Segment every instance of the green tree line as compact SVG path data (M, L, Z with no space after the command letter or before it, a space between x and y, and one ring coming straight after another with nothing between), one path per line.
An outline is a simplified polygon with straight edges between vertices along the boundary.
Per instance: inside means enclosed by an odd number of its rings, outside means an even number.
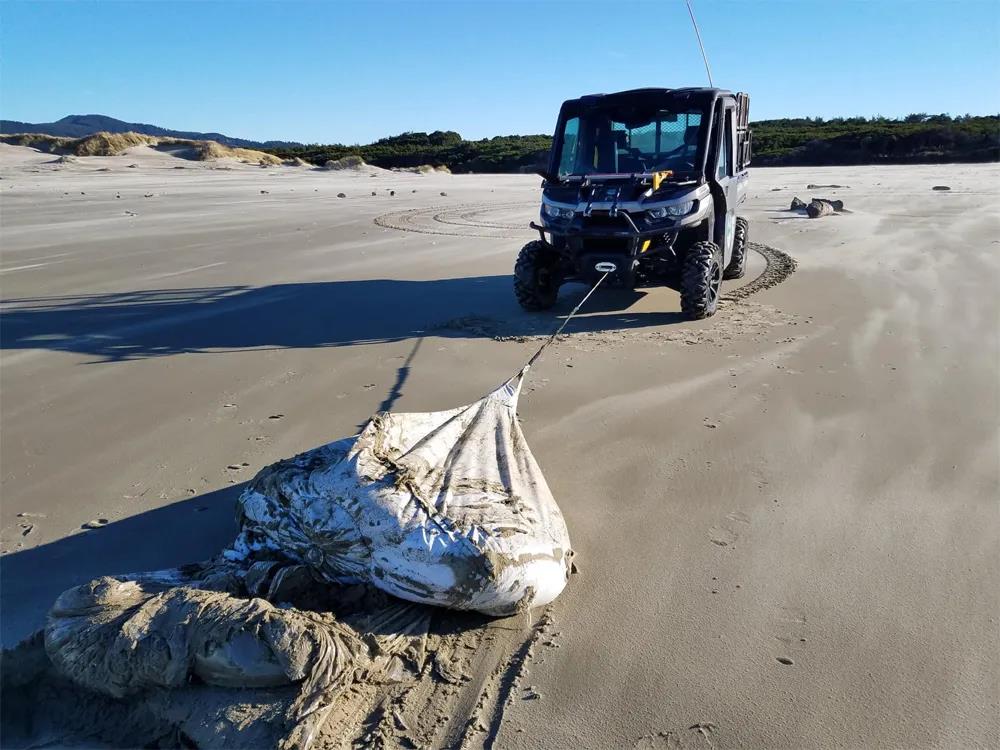
M446 166L453 172L508 172L529 171L546 162L552 139L549 135L501 136L473 141L465 140L455 131L437 131L430 133L412 132L381 139L371 144L348 146L340 144L326 145L312 145L290 148L264 149L283 158L298 157L318 165L350 155L358 155L367 163L384 168L415 167L423 165Z
M884 163L986 162L1000 160L1000 115L981 116L915 113L905 117L792 118L758 121L751 124L754 141L753 165L850 165ZM436 131L431 133L411 132L382 139L367 145L312 145L264 149L282 158L298 157L318 165L350 155L358 155L368 163L385 168L418 166L423 165L446 166L453 172L529 172L546 165L552 138L548 135L502 136L478 140L465 140L455 131Z

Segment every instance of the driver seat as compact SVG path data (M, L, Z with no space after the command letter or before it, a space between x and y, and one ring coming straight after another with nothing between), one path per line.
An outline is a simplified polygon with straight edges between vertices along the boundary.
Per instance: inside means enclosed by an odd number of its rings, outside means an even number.
M698 137L700 125L691 125L686 128L684 135L685 154L689 153L693 153L697 151Z
M641 158L641 152L637 149L628 147L627 142L627 134L623 131L616 131L614 134L616 147L617 173L642 173L644 169Z

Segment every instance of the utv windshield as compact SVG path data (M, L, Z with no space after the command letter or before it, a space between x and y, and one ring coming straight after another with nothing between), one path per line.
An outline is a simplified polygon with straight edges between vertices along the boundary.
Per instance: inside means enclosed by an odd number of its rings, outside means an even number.
M645 173L667 170L683 173L694 172L698 163L700 136L703 120L702 111L696 108L640 110L632 106L591 107L564 120L558 160L559 177L572 175Z

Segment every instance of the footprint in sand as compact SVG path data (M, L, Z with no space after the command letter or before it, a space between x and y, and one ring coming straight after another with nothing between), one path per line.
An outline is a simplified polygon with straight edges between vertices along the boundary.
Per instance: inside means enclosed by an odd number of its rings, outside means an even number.
M680 750L684 747L680 739L676 733L668 731L659 731L661 732L647 734L640 738L633 746L633 750Z
M37 521L32 519L45 519L47 514L25 512L17 513L17 518L22 519L17 525L18 532L21 537L25 537L33 533L37 526Z
M739 525L750 525L750 518L746 514L739 511L734 511L727 514L726 519L731 523L711 527L708 531L710 541L718 546L724 547L733 545L739 537Z
M713 722L702 721L680 730L663 730L642 736L633 746L633 750L679 750L705 748L714 748L711 737L717 730L717 726Z
M806 632L807 618L806 614L803 610L793 607L782 607L778 616L778 624L776 629L780 632L774 639L783 645L781 651L775 655L776 661L785 666L793 666L795 662L792 657L798 651L804 648L808 641Z
M789 623L795 625L804 625L807 621L807 617L804 611L798 608L792 607L782 607L780 618L782 622Z
M738 537L736 533L728 528L719 526L713 526L708 531L710 541L714 544L723 547L729 546L736 542Z

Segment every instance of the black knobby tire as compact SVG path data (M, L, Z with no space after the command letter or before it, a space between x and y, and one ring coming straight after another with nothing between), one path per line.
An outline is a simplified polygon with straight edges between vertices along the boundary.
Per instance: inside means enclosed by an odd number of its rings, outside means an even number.
M730 262L725 271L723 278L727 280L741 279L746 273L748 246L748 237L749 223L744 217L737 217L734 235L733 250Z
M555 304L560 286L556 268L556 258L543 242L537 240L527 243L521 250L515 263L514 289L515 295L521 307L528 311L537 311L549 309Z
M692 245L684 255L681 273L681 308L683 313L694 319L710 317L717 310L722 278L722 252L718 245L710 241L701 241Z

